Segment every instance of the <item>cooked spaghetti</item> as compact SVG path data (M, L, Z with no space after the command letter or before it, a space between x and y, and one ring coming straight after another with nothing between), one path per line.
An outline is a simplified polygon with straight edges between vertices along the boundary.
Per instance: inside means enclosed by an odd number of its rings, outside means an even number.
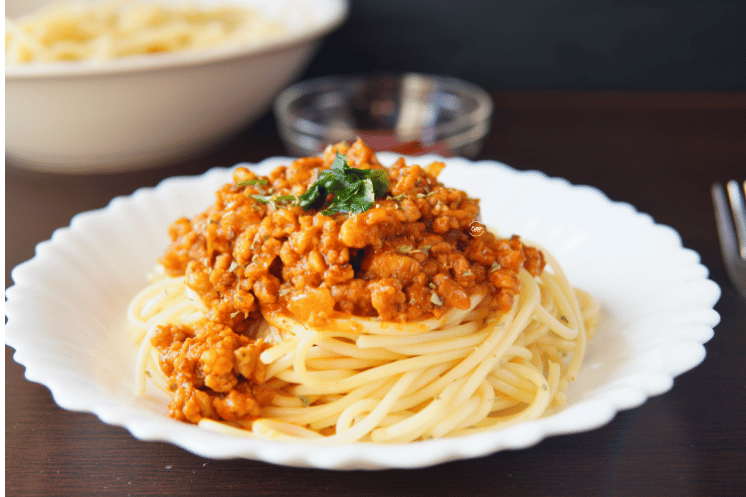
M202 8L195 4L181 3L147 2L128 0L112 0L100 2L61 2L48 5L31 14L14 21L6 19L6 64L84 60L105 60L127 56L189 50L201 50L219 45L259 43L283 33L285 29L282 24L268 19L253 10L234 6Z
M571 287L559 265L547 252L525 244L516 236L502 240L479 224L478 201L437 181L442 162L423 168L400 159L385 169L370 148L360 141L327 148L322 156L299 159L261 179L245 167L234 170L233 182L218 190L215 204L191 220L182 217L169 228L172 241L151 284L132 301L128 316L140 348L136 381L139 394L151 383L172 394L169 413L173 418L233 434L278 439L312 439L318 443L403 442L475 433L534 419L564 404L567 385L576 378L598 315L598 305L589 295Z

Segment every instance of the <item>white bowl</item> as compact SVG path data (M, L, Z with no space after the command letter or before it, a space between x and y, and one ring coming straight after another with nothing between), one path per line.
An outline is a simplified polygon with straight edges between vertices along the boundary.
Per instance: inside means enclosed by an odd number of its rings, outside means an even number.
M392 445L365 443L324 447L308 443L267 441L219 434L174 420L167 416L168 396L158 391L143 397L133 395L137 349L125 332L127 304L146 283L146 276L169 243L168 226L176 218L198 214L214 201L214 191L231 179L228 169L213 169L201 176L173 178L124 198L114 199L106 208L74 217L69 228L58 229L49 241L37 245L35 257L12 270L14 285L6 290L6 343L16 350L14 359L25 366L27 379L46 385L60 407L94 413L104 422L125 427L138 439L167 441L209 458L244 458L291 466L337 469L415 468L530 446L549 436L587 431L609 422L618 411L639 406L652 396L669 391L675 377L701 363L719 316L713 309L721 293L696 253L683 247L678 233L625 204L611 201L597 190L533 172L518 172L502 164L428 155L406 160L419 165L442 159L447 165L438 179L481 199L483 221L503 233L516 233L543 246L557 258L571 282L599 299L603 312L577 380L569 386L567 405L559 412L504 429L475 435ZM260 175L293 159L273 158L251 168ZM380 162L391 165L398 155L379 153Z
M280 20L288 26L286 34L260 45L224 47L198 52L177 52L115 59L104 62L89 61L6 66L5 106L6 154L9 163L25 168L51 172L81 173L131 169L155 166L183 159L226 138L262 115L269 107L274 97L301 72L318 47L323 37L342 23L348 12L348 0L198 0L203 5L231 3L255 8L270 18ZM7 0L5 13L13 18L33 10L43 1Z

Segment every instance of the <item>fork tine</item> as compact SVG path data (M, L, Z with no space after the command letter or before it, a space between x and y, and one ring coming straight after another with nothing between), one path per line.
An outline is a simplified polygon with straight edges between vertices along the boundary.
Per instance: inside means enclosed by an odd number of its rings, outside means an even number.
M737 242L735 236L735 231L731 219L730 211L723 186L719 183L714 183L711 190L715 209L717 227L718 231L723 258L727 265L736 252Z
M746 300L746 259L742 258L740 253L734 225L726 196L725 190L721 184L715 183L712 187L712 193L720 242L723 258L729 278L737 291ZM731 195L734 218L743 225L746 214L743 209L743 204L737 184L732 182L734 186L728 186L731 191L735 190L736 195ZM740 236L743 250L744 237L743 231Z
M731 207L739 245L739 249L741 258L746 259L746 207L744 207L743 195L742 195L737 182L734 180L730 180L727 184L728 195L730 200ZM746 181L744 186L746 189Z

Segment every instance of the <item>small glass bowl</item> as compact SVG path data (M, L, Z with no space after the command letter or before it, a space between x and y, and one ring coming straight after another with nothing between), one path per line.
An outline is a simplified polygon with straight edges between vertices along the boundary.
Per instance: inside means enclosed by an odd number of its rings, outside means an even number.
M298 157L314 155L324 150L327 145L343 141L351 142L360 137L375 150L387 150L409 155L436 153L445 157L454 156L473 158L479 153L483 140L489 129L493 105L489 94L477 86L452 77L408 73L403 75L334 76L308 80L290 86L275 99L274 108L278 129L289 153Z

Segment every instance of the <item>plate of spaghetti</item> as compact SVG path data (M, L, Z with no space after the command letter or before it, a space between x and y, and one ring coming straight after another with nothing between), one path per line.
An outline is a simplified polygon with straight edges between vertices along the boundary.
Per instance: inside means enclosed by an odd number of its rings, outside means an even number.
M16 349L15 360L25 366L27 379L46 385L62 408L94 413L107 423L123 426L139 439L168 441L203 457L252 459L291 466L336 469L414 468L531 446L547 436L584 431L608 423L619 410L632 408L671 388L674 377L700 364L719 317L713 308L720 294L695 252L682 247L678 234L625 204L612 202L597 190L489 161L477 162L433 156L407 157L375 152L360 140L331 146L318 156L297 159L281 158L209 171L201 176L173 178L110 203L105 209L81 214L37 248L36 257L12 270L14 285L6 291L6 343Z

